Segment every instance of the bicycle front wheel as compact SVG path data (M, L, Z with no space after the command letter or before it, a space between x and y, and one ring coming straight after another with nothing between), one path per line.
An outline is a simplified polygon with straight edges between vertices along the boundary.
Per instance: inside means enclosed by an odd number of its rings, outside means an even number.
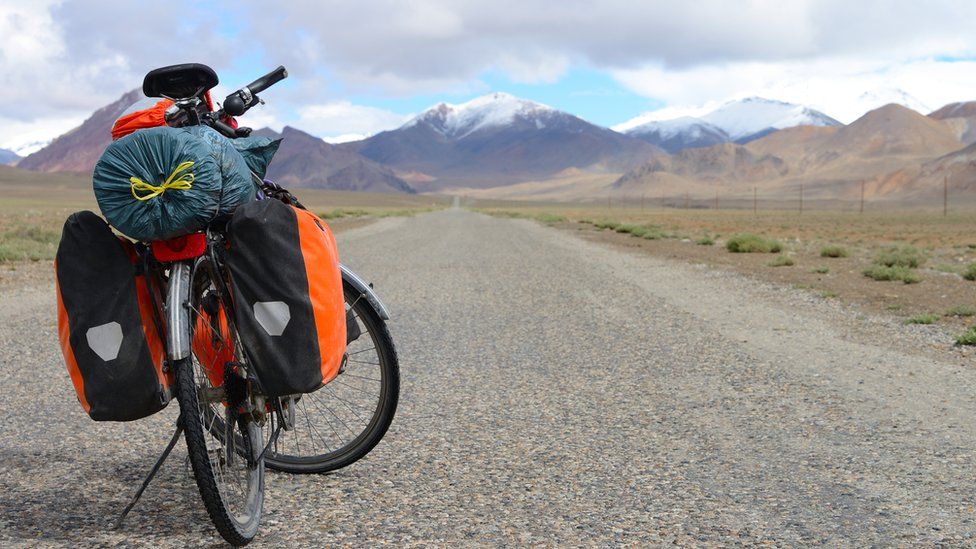
M258 530L264 498L263 430L245 406L250 397L250 386L245 376L247 364L243 361L234 361L238 369L224 372L222 376L214 376L213 365L202 365L198 357L193 355L175 363L177 389L189 458L197 485L210 518L223 538L234 546L246 545L254 538ZM207 330L206 338L221 338L221 333L212 331L211 323L197 323L202 303L216 290L203 269L195 269L192 286L190 332L188 341L193 341L196 329ZM235 358L242 356L236 343L236 335L231 327L230 341L220 341L229 349L233 349Z

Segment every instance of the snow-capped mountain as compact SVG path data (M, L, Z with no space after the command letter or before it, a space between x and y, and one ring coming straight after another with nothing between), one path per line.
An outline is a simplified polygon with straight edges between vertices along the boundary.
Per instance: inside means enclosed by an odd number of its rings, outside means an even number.
M840 122L820 112L801 105L755 97L729 102L700 117L685 117L669 120L645 121L654 114L647 113L615 127L630 135L637 137L673 152L686 148L706 146L729 141L745 143L784 128L806 125L821 126L838 126Z
M755 97L752 97L727 103L714 111L702 117L702 120L723 129L734 142L743 143L753 140L779 129L804 125L823 126L839 126L840 122L820 112L801 105Z
M421 113L396 130L382 132L360 142L343 145L371 159L394 167L402 172L416 172L432 177L429 190L461 186L494 186L548 176L569 168L597 167L611 169L626 169L646 160L660 150L645 142L590 123L575 116L544 105L502 93L494 93L457 105L441 103Z
M432 107L406 123L402 129L421 124L427 125L448 138L461 139L480 130L508 125L521 121L530 121L541 129L545 127L544 119L560 113L554 109L545 105L516 97L506 93L498 92L476 98L470 101L457 105L441 103Z
M668 152L673 153L688 148L705 147L730 141L729 135L721 128L697 118L686 116L677 119L647 122L626 130L627 134L641 139L658 146Z

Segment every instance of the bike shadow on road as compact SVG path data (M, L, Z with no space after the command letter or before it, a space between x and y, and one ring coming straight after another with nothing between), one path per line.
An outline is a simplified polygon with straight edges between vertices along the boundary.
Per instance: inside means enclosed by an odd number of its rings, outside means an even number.
M93 543L118 541L134 535L145 541L147 536L164 541L168 538L183 537L200 528L198 540L212 536L202 528L209 523L183 452L174 452L125 521L121 529L115 530L116 520L144 479L156 456L138 454L127 462L107 463L98 456L75 456L43 450L2 449L0 453L0 510L0 539Z

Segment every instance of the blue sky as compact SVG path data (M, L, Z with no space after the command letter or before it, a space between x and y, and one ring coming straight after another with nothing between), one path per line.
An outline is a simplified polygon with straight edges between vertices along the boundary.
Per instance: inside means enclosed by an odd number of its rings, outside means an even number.
M752 0L748 3L700 0L692 11L685 0L564 0L559 3L543 0L359 0L294 0L272 4L256 0L137 2L118 0L0 0L0 69L7 83L0 90L0 147L17 148L49 139L80 123L90 113L140 84L145 71L163 65L194 60L211 64L221 74L223 94L281 63L288 67L291 78L265 95L269 103L244 121L252 125L293 125L330 140L347 139L396 127L409 116L439 102L459 103L493 91L502 91L559 108L598 124L613 126L637 117L657 119L700 114L729 100L755 95L807 105L847 123L886 102L901 102L924 113L952 101L976 99L976 2L957 0L858 2L835 0Z

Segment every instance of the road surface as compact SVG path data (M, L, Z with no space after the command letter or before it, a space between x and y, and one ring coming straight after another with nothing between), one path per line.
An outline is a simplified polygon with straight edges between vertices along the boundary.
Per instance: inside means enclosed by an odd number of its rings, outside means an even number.
M400 409L388 436L369 457L338 474L308 477L269 473L266 512L257 545L599 545L676 543L690 545L752 543L856 545L971 544L974 530L976 373L969 365L947 363L864 341L823 311L739 277L618 250L524 220L499 219L452 209L411 218L387 219L339 235L343 261L374 283L395 317L390 327L400 350L403 384ZM110 527L170 435L178 406L131 425L90 422L76 403L56 342L54 301L50 282L4 294L0 311L0 473L0 544L181 546L219 543L189 472L182 443L119 532Z

